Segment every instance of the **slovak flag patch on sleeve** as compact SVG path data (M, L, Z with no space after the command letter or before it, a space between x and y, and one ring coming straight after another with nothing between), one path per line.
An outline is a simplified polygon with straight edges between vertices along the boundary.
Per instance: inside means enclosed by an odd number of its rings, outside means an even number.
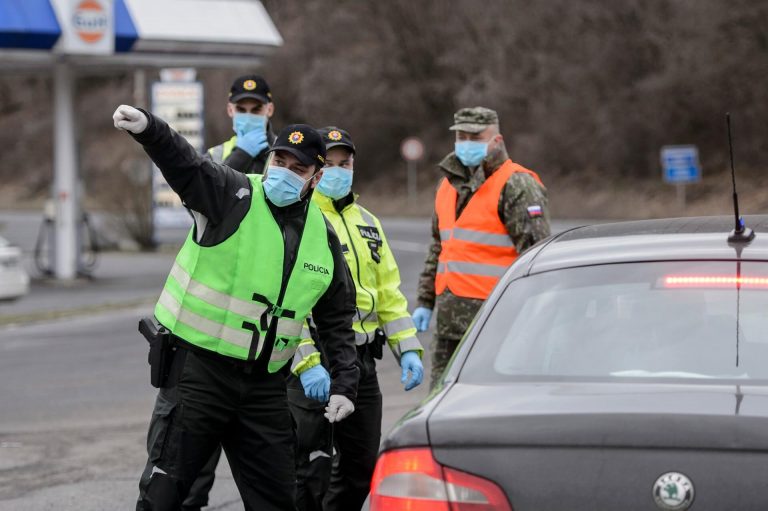
M530 218L534 218L541 217L543 213L542 210L541 206L537 205L532 205L527 208L528 214Z

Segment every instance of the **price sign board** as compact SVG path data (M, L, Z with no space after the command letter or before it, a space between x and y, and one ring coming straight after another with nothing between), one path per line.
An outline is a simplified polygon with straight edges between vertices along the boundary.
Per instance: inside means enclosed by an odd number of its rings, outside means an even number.
M204 127L203 116L203 86L201 82L157 82L152 85L152 112L164 120L200 152L204 151L203 131ZM181 200L166 182L158 168L153 165L153 186L154 220L155 228L171 228L188 227L192 224L191 217L182 204Z

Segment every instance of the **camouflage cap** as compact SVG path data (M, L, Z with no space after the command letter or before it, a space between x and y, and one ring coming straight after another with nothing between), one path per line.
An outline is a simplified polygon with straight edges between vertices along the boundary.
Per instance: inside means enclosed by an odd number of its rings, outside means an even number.
M487 108L478 106L479 107L463 108L457 111L454 115L454 124L449 129L455 131L463 131L471 133L478 133L486 129L489 125L498 124L498 116L495 111Z

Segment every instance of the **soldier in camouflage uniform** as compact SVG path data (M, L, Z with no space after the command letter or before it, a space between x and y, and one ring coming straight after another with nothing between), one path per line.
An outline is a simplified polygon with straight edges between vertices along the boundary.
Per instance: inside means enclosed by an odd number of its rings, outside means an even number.
M456 150L445 157L439 166L447 182L456 191L455 218L459 217L475 194L502 166L514 168L505 183L501 183L497 211L491 211L488 216L498 216L506 231L511 241L510 248L514 247L517 254L550 235L549 217L546 190L536 174L509 161L503 138L499 132L498 117L495 111L481 107L460 109L454 116L455 123L450 129L456 133ZM480 297L458 296L452 289L446 288L436 294L436 278L444 242L441 238L438 202L440 196L439 192L432 224L432 241L419 282L418 293L418 307L414 312L414 321L421 332L427 330L433 307L437 306L437 331L431 347L432 361L431 386L435 386L459 342L487 295Z

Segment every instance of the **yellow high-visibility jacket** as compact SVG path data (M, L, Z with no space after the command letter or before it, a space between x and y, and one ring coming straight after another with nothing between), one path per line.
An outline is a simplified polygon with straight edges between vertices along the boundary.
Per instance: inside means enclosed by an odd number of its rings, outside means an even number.
M357 312L353 328L356 333L356 344L360 346L373 341L376 328L381 328L387 336L389 346L397 359L407 351L416 351L422 356L423 348L416 335L416 329L409 313L407 300L400 290L401 281L398 267L378 219L354 200L338 211L332 199L315 190L312 199L319 207L336 232L356 287ZM305 339L297 356L306 357L314 347ZM302 337L309 337L306 331Z

